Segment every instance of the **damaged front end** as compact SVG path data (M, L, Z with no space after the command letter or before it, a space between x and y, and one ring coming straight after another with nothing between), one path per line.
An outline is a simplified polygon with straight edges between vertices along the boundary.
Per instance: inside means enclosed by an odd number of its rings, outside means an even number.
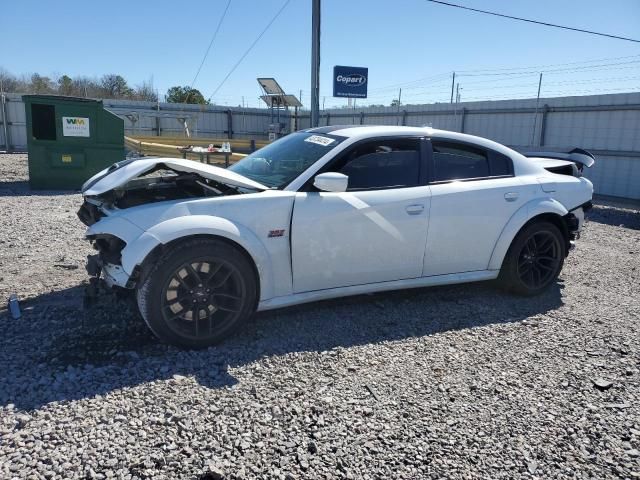
M99 253L92 255L88 255L87 258L86 270L90 277L103 280L109 288L116 287L129 288L134 288L137 275L135 269L130 276L125 272L122 265L122 251L126 245L124 241L117 237L107 234L87 236L93 247Z
M97 253L92 255L88 255L85 268L89 276L89 283L85 289L85 296L84 300L85 306L91 305L98 295L101 287L105 287L110 290L115 289L133 289L135 286L138 275L137 267L129 276L124 270L122 264L122 251L126 245L124 241L117 237L109 234L99 234L97 235L86 235L88 239Z
M119 162L97 174L84 184L82 190L84 201L77 213L78 217L88 228L86 237L98 253L88 256L87 271L92 278L91 284L94 288L103 283L108 287L135 288L140 267L133 262L123 262L123 253L129 244L139 239L146 231L138 220L150 213L144 210L146 205L167 202L167 209L179 201L235 195L265 190L267 187L228 170L187 160L164 158L144 158L139 160ZM138 212L133 215L127 215L128 209Z
M118 187L98 195L86 196L77 214L79 219L88 227L87 238L98 253L88 256L87 271L91 277L104 282L108 288L118 287L130 289L136 286L136 271L128 272L122 266L122 251L127 245L126 239L135 239L143 232L121 215L123 211L138 206L166 201L192 199L237 194L238 190L202 177L194 173L179 173L161 168L151 171L141 178L133 179Z

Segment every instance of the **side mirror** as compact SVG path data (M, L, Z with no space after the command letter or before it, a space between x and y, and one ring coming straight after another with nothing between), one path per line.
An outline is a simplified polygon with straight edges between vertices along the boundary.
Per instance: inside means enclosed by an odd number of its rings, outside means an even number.
M321 191L332 192L345 192L348 185L348 176L337 172L326 172L315 176L313 185Z

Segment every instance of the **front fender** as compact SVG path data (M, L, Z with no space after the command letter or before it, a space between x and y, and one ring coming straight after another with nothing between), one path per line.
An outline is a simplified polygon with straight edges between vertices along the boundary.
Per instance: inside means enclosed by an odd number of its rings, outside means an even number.
M177 239L197 235L211 235L225 238L236 243L246 250L256 265L260 281L261 300L273 297L273 270L270 258L264 246L253 232L242 225L220 217L204 215L190 215L169 219L153 226L124 248L122 252L122 267L130 275L135 267L141 264L151 251L159 245L168 243Z
M500 270L505 256L512 242L516 235L527 222L536 216L547 213L556 214L562 217L568 214L568 210L559 202L551 197L531 200L514 213L505 226L494 248L488 267L489 270Z
M108 234L113 235L121 239L128 244L134 242L143 232L143 230L128 220L118 216L109 217L109 216L101 219L87 228L85 236L90 237L101 234Z

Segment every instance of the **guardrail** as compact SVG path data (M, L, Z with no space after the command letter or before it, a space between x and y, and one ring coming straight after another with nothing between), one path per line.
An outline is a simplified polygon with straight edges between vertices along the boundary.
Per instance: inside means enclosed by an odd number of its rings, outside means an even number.
M185 158L202 162L205 158L209 159L213 156L214 161L212 163L220 165L225 165L225 158L223 157L218 162L215 154L210 156L196 152L184 152L184 148L188 145L195 145L194 143L184 144L176 144L152 142L136 138L125 136L125 146L128 150L136 152L143 155L150 156L176 158ZM228 155L228 163L234 163L245 157L245 154L235 152ZM160 139L164 142L164 137L148 137L156 140ZM205 145L211 143L221 143L219 142L210 142ZM192 139L182 139L186 141Z

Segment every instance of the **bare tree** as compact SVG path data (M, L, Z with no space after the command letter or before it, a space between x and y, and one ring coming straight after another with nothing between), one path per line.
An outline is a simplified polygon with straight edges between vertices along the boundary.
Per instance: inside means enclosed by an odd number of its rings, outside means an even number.
M15 92L17 87L19 83L16 77L9 72L3 68L0 68L0 92L4 93L5 92Z
M31 75L30 81L30 85L29 89L31 93L42 94L53 93L56 91L55 86L49 77L45 76L41 76L38 72Z
M152 79L148 81L144 81L134 89L133 97L137 100L153 102L158 102L158 96L154 88Z
M92 98L128 98L154 102L158 100L157 94L153 86L153 80L143 82L134 89L129 87L125 78L117 74L111 74L105 75L98 79L94 77L83 76L55 75L55 79L35 73L18 77L4 69L0 67L0 91L10 93L56 94Z

